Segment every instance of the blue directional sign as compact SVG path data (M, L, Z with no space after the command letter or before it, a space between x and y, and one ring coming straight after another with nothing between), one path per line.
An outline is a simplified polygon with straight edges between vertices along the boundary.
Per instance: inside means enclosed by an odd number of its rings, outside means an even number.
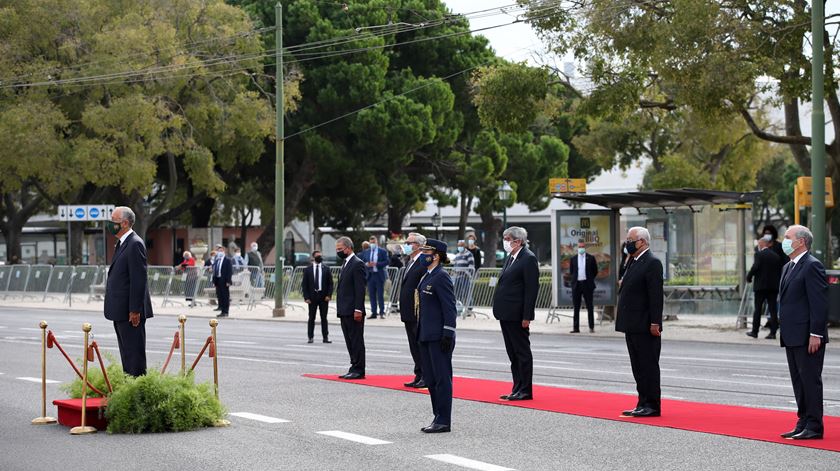
M77 207L79 208L76 208L73 214L77 220L84 220L86 215L86 213L85 208L81 207Z
M98 220L99 218L100 213L99 208L95 207L90 207L89 210L89 217L93 220Z

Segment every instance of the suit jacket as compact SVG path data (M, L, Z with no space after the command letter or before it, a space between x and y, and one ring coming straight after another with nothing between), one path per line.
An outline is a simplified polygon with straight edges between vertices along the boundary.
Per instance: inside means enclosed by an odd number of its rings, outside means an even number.
M350 260L347 260L340 273L336 289L337 300L336 307L338 317L346 317L353 316L355 311L359 310L364 316L365 310L364 304L365 300L366 281L365 278L365 266L364 262L354 255L351 255Z
M139 312L143 318L153 318L153 313L148 286L147 263L147 256L145 244L137 234L132 232L115 252L108 273L106 284L104 307L105 318L114 321L128 321L130 312Z
M223 257L220 270L221 276L217 278L216 267L215 261L212 266L213 274L213 282L215 286L218 283L223 283L228 285L232 284L232 276L233 268L231 259L227 257Z
M586 281L578 281L578 255L576 254L572 257L570 265L571 284L573 288L577 283L582 283L584 287L594 289L595 285L595 278L598 271L597 262L594 256L588 253L585 254L586 265L585 269L586 275Z
M826 326L828 306L827 300L828 292L828 285L823 265L809 253L805 253L796 265L789 261L782 274L782 279L779 290L779 303L780 339L782 347L796 347L808 345L810 334L814 334L822 336L824 344L828 342L828 334Z
M514 261L508 262L498 278L493 298L493 313L495 318L502 321L512 321L533 320L535 316L535 307L539 286L539 269L536 256L524 246L518 253Z
M420 280L427 271L418 260L412 264L411 260L408 262L411 267L406 269L403 273L403 280L400 288L399 303L400 317L402 322L417 322L417 318L415 314L415 291Z
M782 265L777 254L771 248L767 248L757 251L754 255L754 262L747 275L747 281L753 282L753 291L761 291L778 292L781 278Z
M315 265L311 264L309 267L305 268L302 283L302 292L305 300L310 300L315 296L317 288L314 271ZM331 297L334 289L330 268L322 263L321 266L321 297Z
M662 319L664 300L664 291L663 268L661 262L648 251L639 258L631 263L624 275L619 291L616 331L628 333L645 333L650 331L651 324L658 324L662 328Z
M377 255L376 266L378 271L374 272L372 267L366 265L372 260L373 248L363 251L360 255L366 270L366 278L374 277L379 280L384 282L387 277L387 268L390 262L390 259L388 253L384 248L376 247Z
M437 266L430 274L426 269L418 287L420 306L417 333L417 340L423 342L439 341L443 337L455 337L455 332L457 315L453 281L449 275L441 266Z

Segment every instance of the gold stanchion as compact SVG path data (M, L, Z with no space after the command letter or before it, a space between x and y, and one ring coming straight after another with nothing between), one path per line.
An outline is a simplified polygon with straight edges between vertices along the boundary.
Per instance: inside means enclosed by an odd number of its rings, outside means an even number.
M218 322L216 319L211 319L209 322L211 329L212 340L215 351L214 350L213 361L214 389L217 401L219 397L218 367L218 362L219 350L216 333ZM230 425L230 421L223 419L219 419L213 423L215 427L225 427Z
M181 374L182 376L186 374L186 369L185 346L186 341L185 334L185 328L186 316L182 314L178 318L180 326L180 344L181 366Z
M90 426L86 426L86 414L87 392L88 371L89 334L92 327L90 323L83 323L84 339L82 387L81 424L82 425L71 428L70 433L74 435L88 434L97 432L97 428Z
M58 422L55 418L46 416L46 347L46 330L48 326L47 322L42 320L39 325L42 331L42 354L41 358L42 362L42 415L32 420L31 423L37 425L52 424Z

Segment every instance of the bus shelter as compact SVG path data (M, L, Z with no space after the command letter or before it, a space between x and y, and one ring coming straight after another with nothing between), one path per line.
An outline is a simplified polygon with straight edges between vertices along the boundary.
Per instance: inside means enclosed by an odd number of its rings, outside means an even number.
M616 301L617 275L623 256L621 245L630 226L645 226L651 233L651 252L663 262L665 282L666 315L672 318L681 313L738 314L742 308L747 269L752 260L754 238L751 214L752 202L761 192L736 192L696 189L671 189L620 193L588 194L553 193L553 197L561 198L577 206L586 204L599 206L606 209L569 209L555 210L552 215L552 238L554 301L555 306L569 306L571 293L567 261L576 253L578 240L583 239L587 245L587 250L595 256L599 266L596 282L595 304L605 306L604 312L609 318Z

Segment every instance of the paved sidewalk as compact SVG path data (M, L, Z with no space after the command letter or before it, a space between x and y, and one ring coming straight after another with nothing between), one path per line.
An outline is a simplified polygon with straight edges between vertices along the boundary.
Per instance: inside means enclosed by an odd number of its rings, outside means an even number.
M746 344L778 344L778 340L764 340L767 331L761 331L759 339L746 337L744 329L736 329L736 315L725 315L681 314L678 320L664 322L664 340L684 340ZM547 310L539 310L531 327L532 334L554 334L602 337L619 337L623 335L615 331L613 322L605 322L601 325L596 324L595 333L589 333L586 327L585 312L582 312L582 334L569 334L572 327L571 311L563 311L565 318L546 324ZM302 302L291 302L287 307L285 317L272 317L272 300L267 299L250 311L245 305L231 305L230 319L262 320L272 322L292 322L305 323L308 317L308 307ZM4 300L4 306L14 306L45 310L45 317L50 318L61 314L49 311L103 311L102 300L85 302L86 297L75 297L72 306L55 300L40 302L30 300L10 299ZM204 303L191 308L185 303L160 307L163 298L152 298L156 316L161 316L157 322L170 322L177 327L177 321L165 317L184 314L191 318L215 318L214 306ZM458 328L468 330L499 331L499 323L493 319L490 308L476 308L472 316L458 319ZM393 314L384 319L365 320L368 324L402 327L398 314ZM340 335L340 328L331 303L329 322L335 335ZM840 340L840 328L830 328L830 336ZM301 337L305 340L306 328L301 325Z

